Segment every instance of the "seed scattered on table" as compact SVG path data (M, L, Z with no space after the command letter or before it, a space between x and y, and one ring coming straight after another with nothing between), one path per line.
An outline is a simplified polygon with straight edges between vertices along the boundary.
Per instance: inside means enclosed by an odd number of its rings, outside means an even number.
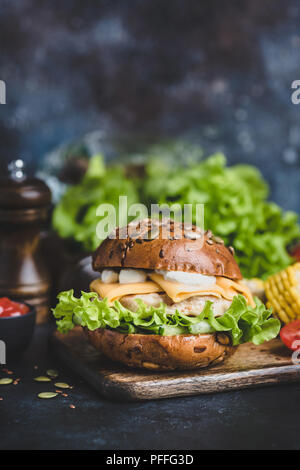
M58 394L54 392L43 392L38 394L38 397L42 399L50 399L56 397Z
M71 388L69 384L62 382L58 382L54 384L56 387L66 389Z
M7 385L12 383L13 381L13 379L9 378L1 378L0 381L0 385Z
M34 381L41 382L51 382L51 379L49 377L43 376L37 376L39 377L35 377L34 380Z
M53 369L49 369L49 371L48 369L46 373L49 377L53 378L57 378L59 376L59 372L58 371Z

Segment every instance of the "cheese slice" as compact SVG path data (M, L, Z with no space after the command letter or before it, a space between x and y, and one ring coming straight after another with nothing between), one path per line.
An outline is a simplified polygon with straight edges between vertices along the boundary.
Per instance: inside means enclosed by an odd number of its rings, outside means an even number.
M163 276L154 273L149 275L152 281L125 284L115 283L104 283L99 279L94 280L90 285L90 290L97 292L101 298L107 297L109 303L111 304L122 297L127 295L144 294L164 292L176 303L180 302L194 296L213 296L219 298L223 298L231 301L239 292L245 297L249 305L256 306L249 288L245 285L223 277L217 277L216 284L209 288L202 288L199 286L191 286L176 282L166 281Z
M242 294L246 299L248 303L251 307L255 307L255 303L251 292L248 286L246 285L241 281L237 281L237 282L227 278L223 277L217 277L217 285L225 290L224 291L224 292L233 298L238 293Z
M248 287L239 283L223 277L217 277L216 284L209 288L202 288L199 286L190 286L180 283L165 280L163 276L155 273L150 274L150 278L161 287L166 294L172 299L175 304L196 295L204 296L208 295L226 299L227 300L232 300L234 296L240 293L244 295L249 305L255 306L255 304L250 291Z
M101 298L107 297L109 303L112 304L115 300L119 300L123 296L135 294L144 294L162 292L163 289L157 284L155 282L149 281L137 283L119 284L121 283L104 283L99 279L95 279L90 285L90 289L98 293Z

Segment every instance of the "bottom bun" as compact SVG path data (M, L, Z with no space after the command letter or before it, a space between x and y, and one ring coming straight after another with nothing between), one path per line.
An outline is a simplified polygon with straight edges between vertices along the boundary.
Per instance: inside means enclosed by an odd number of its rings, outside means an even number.
M169 336L134 334L123 334L113 330L105 329L98 329L94 331L90 331L85 328L85 331L92 345L110 359L114 361L120 362L130 367L152 370L183 370L203 368L215 363L221 362L235 351L236 347L231 346L229 338L224 334L220 333L192 335L179 335Z

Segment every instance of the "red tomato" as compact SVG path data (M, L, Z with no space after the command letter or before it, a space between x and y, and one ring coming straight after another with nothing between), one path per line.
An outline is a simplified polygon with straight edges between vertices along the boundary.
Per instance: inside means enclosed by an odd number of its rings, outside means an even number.
M20 303L12 301L6 297L2 297L1 299L0 297L0 317L11 317L20 316L27 313L29 311L29 307L27 305Z
M281 329L280 334L281 339L286 346L290 349L294 351L299 350L300 348L300 319L295 321L294 321L286 325Z
M297 246L293 248L291 255L298 261L300 261L300 245L297 245Z

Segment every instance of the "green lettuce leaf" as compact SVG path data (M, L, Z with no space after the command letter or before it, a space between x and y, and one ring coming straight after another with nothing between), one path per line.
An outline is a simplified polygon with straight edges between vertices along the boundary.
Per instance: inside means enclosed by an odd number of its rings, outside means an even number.
M287 249L292 244L300 240L300 231L297 214L290 212L285 212L275 203L268 201L269 189L259 170L253 166L243 165L227 166L225 155L217 153L199 162L192 160L190 164L183 164L185 153L191 154L191 149L180 148L176 143L172 146L150 148L148 157L149 161L146 170L147 175L143 186L144 198L149 203L169 203L182 205L190 203L204 203L204 216L205 228L211 229L214 234L222 237L227 246L232 245L235 249L235 256L244 277L249 278L257 277L263 279L287 267L292 261ZM179 153L182 157L180 163L176 165L176 160L170 157Z
M136 300L138 307L136 312L130 311L116 300L113 305L109 305L107 299L100 299L97 294L92 292L86 293L82 291L80 299L75 297L73 290L63 292L58 295L58 305L52 310L57 322L57 327L60 332L67 333L77 325L87 328L92 331L101 328L110 328L126 334L133 333L166 335L189 334L201 334L217 332L224 332L228 334L234 346L246 342L252 342L257 345L276 337L280 330L280 322L276 319L271 317L271 310L267 310L262 302L255 298L256 307L250 307L242 295L235 296L229 309L220 317L213 317L212 302L207 301L203 310L200 315L191 317L183 314L176 310L174 314L167 313L165 303L157 307L146 306L140 299Z
M152 204L204 204L204 216L205 228L212 230L214 234L222 237L227 246L232 245L235 249L235 256L244 277L249 279L255 277L264 279L288 266L293 261L288 252L288 247L300 241L300 231L297 214L283 211L279 206L268 200L269 187L258 169L250 165L240 165L228 166L224 154L218 153L204 159L201 147L177 140L149 147L147 151L137 156L145 163L145 176L128 178L124 168L117 166L106 167L100 154L91 158L87 172L81 183L69 188L55 208L53 215L53 227L61 237L71 239L79 243L82 249L89 252L95 250L101 241L96 235L96 227L101 218L95 214L100 203L109 203L115 206L119 214L119 195L128 195L128 206L137 202L144 202L149 210Z
M79 243L85 251L92 251L96 249L102 240L99 239L96 232L97 225L103 217L96 215L97 208L101 203L111 204L116 208L117 218L119 213L119 196L128 196L128 206L135 203L139 202L137 191L135 183L127 178L124 169L118 166L106 168L101 155L96 155L90 160L88 169L81 183L68 188L61 200L56 206L53 213L52 223L54 228L62 238L67 238L72 239Z

